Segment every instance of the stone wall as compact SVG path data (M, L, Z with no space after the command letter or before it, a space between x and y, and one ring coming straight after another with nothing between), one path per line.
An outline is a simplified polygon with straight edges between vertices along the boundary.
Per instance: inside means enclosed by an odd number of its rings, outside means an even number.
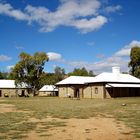
M103 84L92 84L88 86L84 89L84 98L104 98L104 93L105 95L104 91L105 93Z
M66 97L70 96L73 97L74 95L74 89L71 87L65 86L61 87L63 86L59 87L59 97Z
M75 85L71 86L59 86L59 97L69 97L67 96L75 97L76 88L77 89L79 89L79 94L80 98L104 98L104 88L103 84L90 84L92 85L84 86Z
M24 92L25 95L29 94L28 93L26 89L0 89L0 97L17 97L18 94L22 94Z
M38 94L38 96L42 96L40 97L45 96L56 96L56 92L54 91L50 92L52 91L39 91Z

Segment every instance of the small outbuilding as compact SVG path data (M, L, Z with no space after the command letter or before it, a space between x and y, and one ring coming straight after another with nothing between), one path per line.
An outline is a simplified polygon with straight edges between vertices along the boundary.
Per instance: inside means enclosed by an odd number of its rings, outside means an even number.
M39 96L58 96L58 88L56 86L52 85L44 85L39 91L38 97Z
M11 97L24 96L28 95L28 90L25 84L20 85L16 86L15 81L16 80L2 80L4 79L0 80L0 97Z
M123 97L140 96L140 79L128 74L124 74L120 73L120 68L118 67L113 67L111 73L105 72L104 72L100 74L95 77L86 77L72 76L65 79L61 81L56 84L58 86L59 92L59 97L65 97L69 96L83 98L108 98Z

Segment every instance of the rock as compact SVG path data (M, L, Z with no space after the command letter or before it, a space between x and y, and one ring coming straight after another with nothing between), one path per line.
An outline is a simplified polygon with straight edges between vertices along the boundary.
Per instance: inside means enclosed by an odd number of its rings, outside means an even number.
M120 105L122 106L126 106L126 104L124 103L122 104Z

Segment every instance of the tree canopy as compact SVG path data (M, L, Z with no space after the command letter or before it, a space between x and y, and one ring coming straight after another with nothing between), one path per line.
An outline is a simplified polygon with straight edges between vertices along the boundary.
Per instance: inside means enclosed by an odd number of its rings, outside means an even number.
M136 47L138 46L134 47L131 49L130 56L130 61L128 65L130 67L130 71L132 75L137 77L140 78L140 47Z
M47 85L53 85L60 81L64 79L65 75L65 70L62 68L57 66L56 68L55 66L54 73L45 73L45 72L42 74L41 83Z
M65 70L63 68L56 66L58 67L55 67L54 71L55 77L55 81L58 82L64 79L65 75Z
M74 71L67 74L70 76L94 76L93 71L89 71L85 69L87 68L82 67L84 68L76 68L73 70Z
M0 79L13 79L10 77L10 73L6 72L0 72Z
M2 72L0 72L0 79L4 79Z
M39 52L33 53L35 54L31 56L30 54L23 52L19 55L20 60L14 67L11 72L11 74L15 79L17 84L26 83L34 92L42 87L41 83L41 79L43 72L44 66L46 62L47 61L49 60L47 54L44 52Z

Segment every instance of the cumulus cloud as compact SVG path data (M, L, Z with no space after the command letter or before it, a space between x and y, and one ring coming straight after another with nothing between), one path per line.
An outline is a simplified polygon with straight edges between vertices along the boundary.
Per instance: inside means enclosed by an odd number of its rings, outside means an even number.
M67 1L61 1L61 5L59 5L56 11L52 12L48 9L44 7L34 7L30 5L29 4L26 8L27 14L28 12L31 16L31 20L32 22L34 21L38 22L41 26L40 31L45 32L50 32L52 31L59 26L68 26L73 27L77 29L82 33L85 33L90 32L96 30L100 28L107 22L107 18L100 15L98 15L98 10L100 7L100 2L97 0L89 0L85 1L81 0L71 0ZM89 18L88 20L87 16L91 16L90 20ZM96 16L97 15L99 16Z
M107 13L110 13L118 11L122 9L122 6L118 5L114 6L108 6L103 10Z
M8 61L12 59L11 57L4 55L0 55L0 59L1 63L3 61Z
M13 17L18 20L29 20L29 16L20 10L15 9L9 4L8 3L4 4L0 3L0 14L6 15L12 17Z
M122 48L122 49L115 53L115 56L122 57L126 56L130 56L130 54L131 48L135 46L140 47L140 41L134 40L132 42Z
M97 62L93 62L77 61L67 62L67 63L69 67L69 69L77 68L81 68L84 67L88 70L92 70L93 71L97 74L101 73L102 72L107 72L112 70L110 69L114 66L119 66L121 67L121 71L128 71L128 61L123 59L119 57L117 57L111 56L113 57L109 57Z
M61 54L53 52L48 52L47 54L49 58L49 61L61 61L62 59L62 58Z
M55 11L50 11L48 8L41 6L36 7L31 5L27 5L24 10L16 9L15 9L8 3L0 3L0 14L2 15L6 15L14 18L17 20L24 20L28 22L30 24L36 22L40 27L40 31L43 32L51 32L60 26L65 26L72 27L79 30L82 33L86 33L94 31L100 29L103 25L107 23L108 21L107 17L104 16L100 14L101 5L102 5L101 1L97 0L60 0L60 4L58 6ZM115 6L112 6L106 7L106 11L109 12L114 12L120 9L122 7L119 5Z
M83 33L87 33L93 31L94 31L100 28L106 23L107 23L107 18L103 16L98 16L94 18L89 19L91 20L86 19L76 20L73 22L73 26L80 30L82 34Z
M122 72L128 72L129 70L128 66L130 51L132 47L136 46L140 47L140 41L134 40L132 41L127 45L123 47L118 51L111 56L106 58L103 57L103 60L95 62L92 62L78 61L67 62L68 65L70 65L70 68L78 67L82 68L80 67L86 67L86 69L91 70L93 70L96 74L107 71L111 71L111 67L116 66L120 66Z

